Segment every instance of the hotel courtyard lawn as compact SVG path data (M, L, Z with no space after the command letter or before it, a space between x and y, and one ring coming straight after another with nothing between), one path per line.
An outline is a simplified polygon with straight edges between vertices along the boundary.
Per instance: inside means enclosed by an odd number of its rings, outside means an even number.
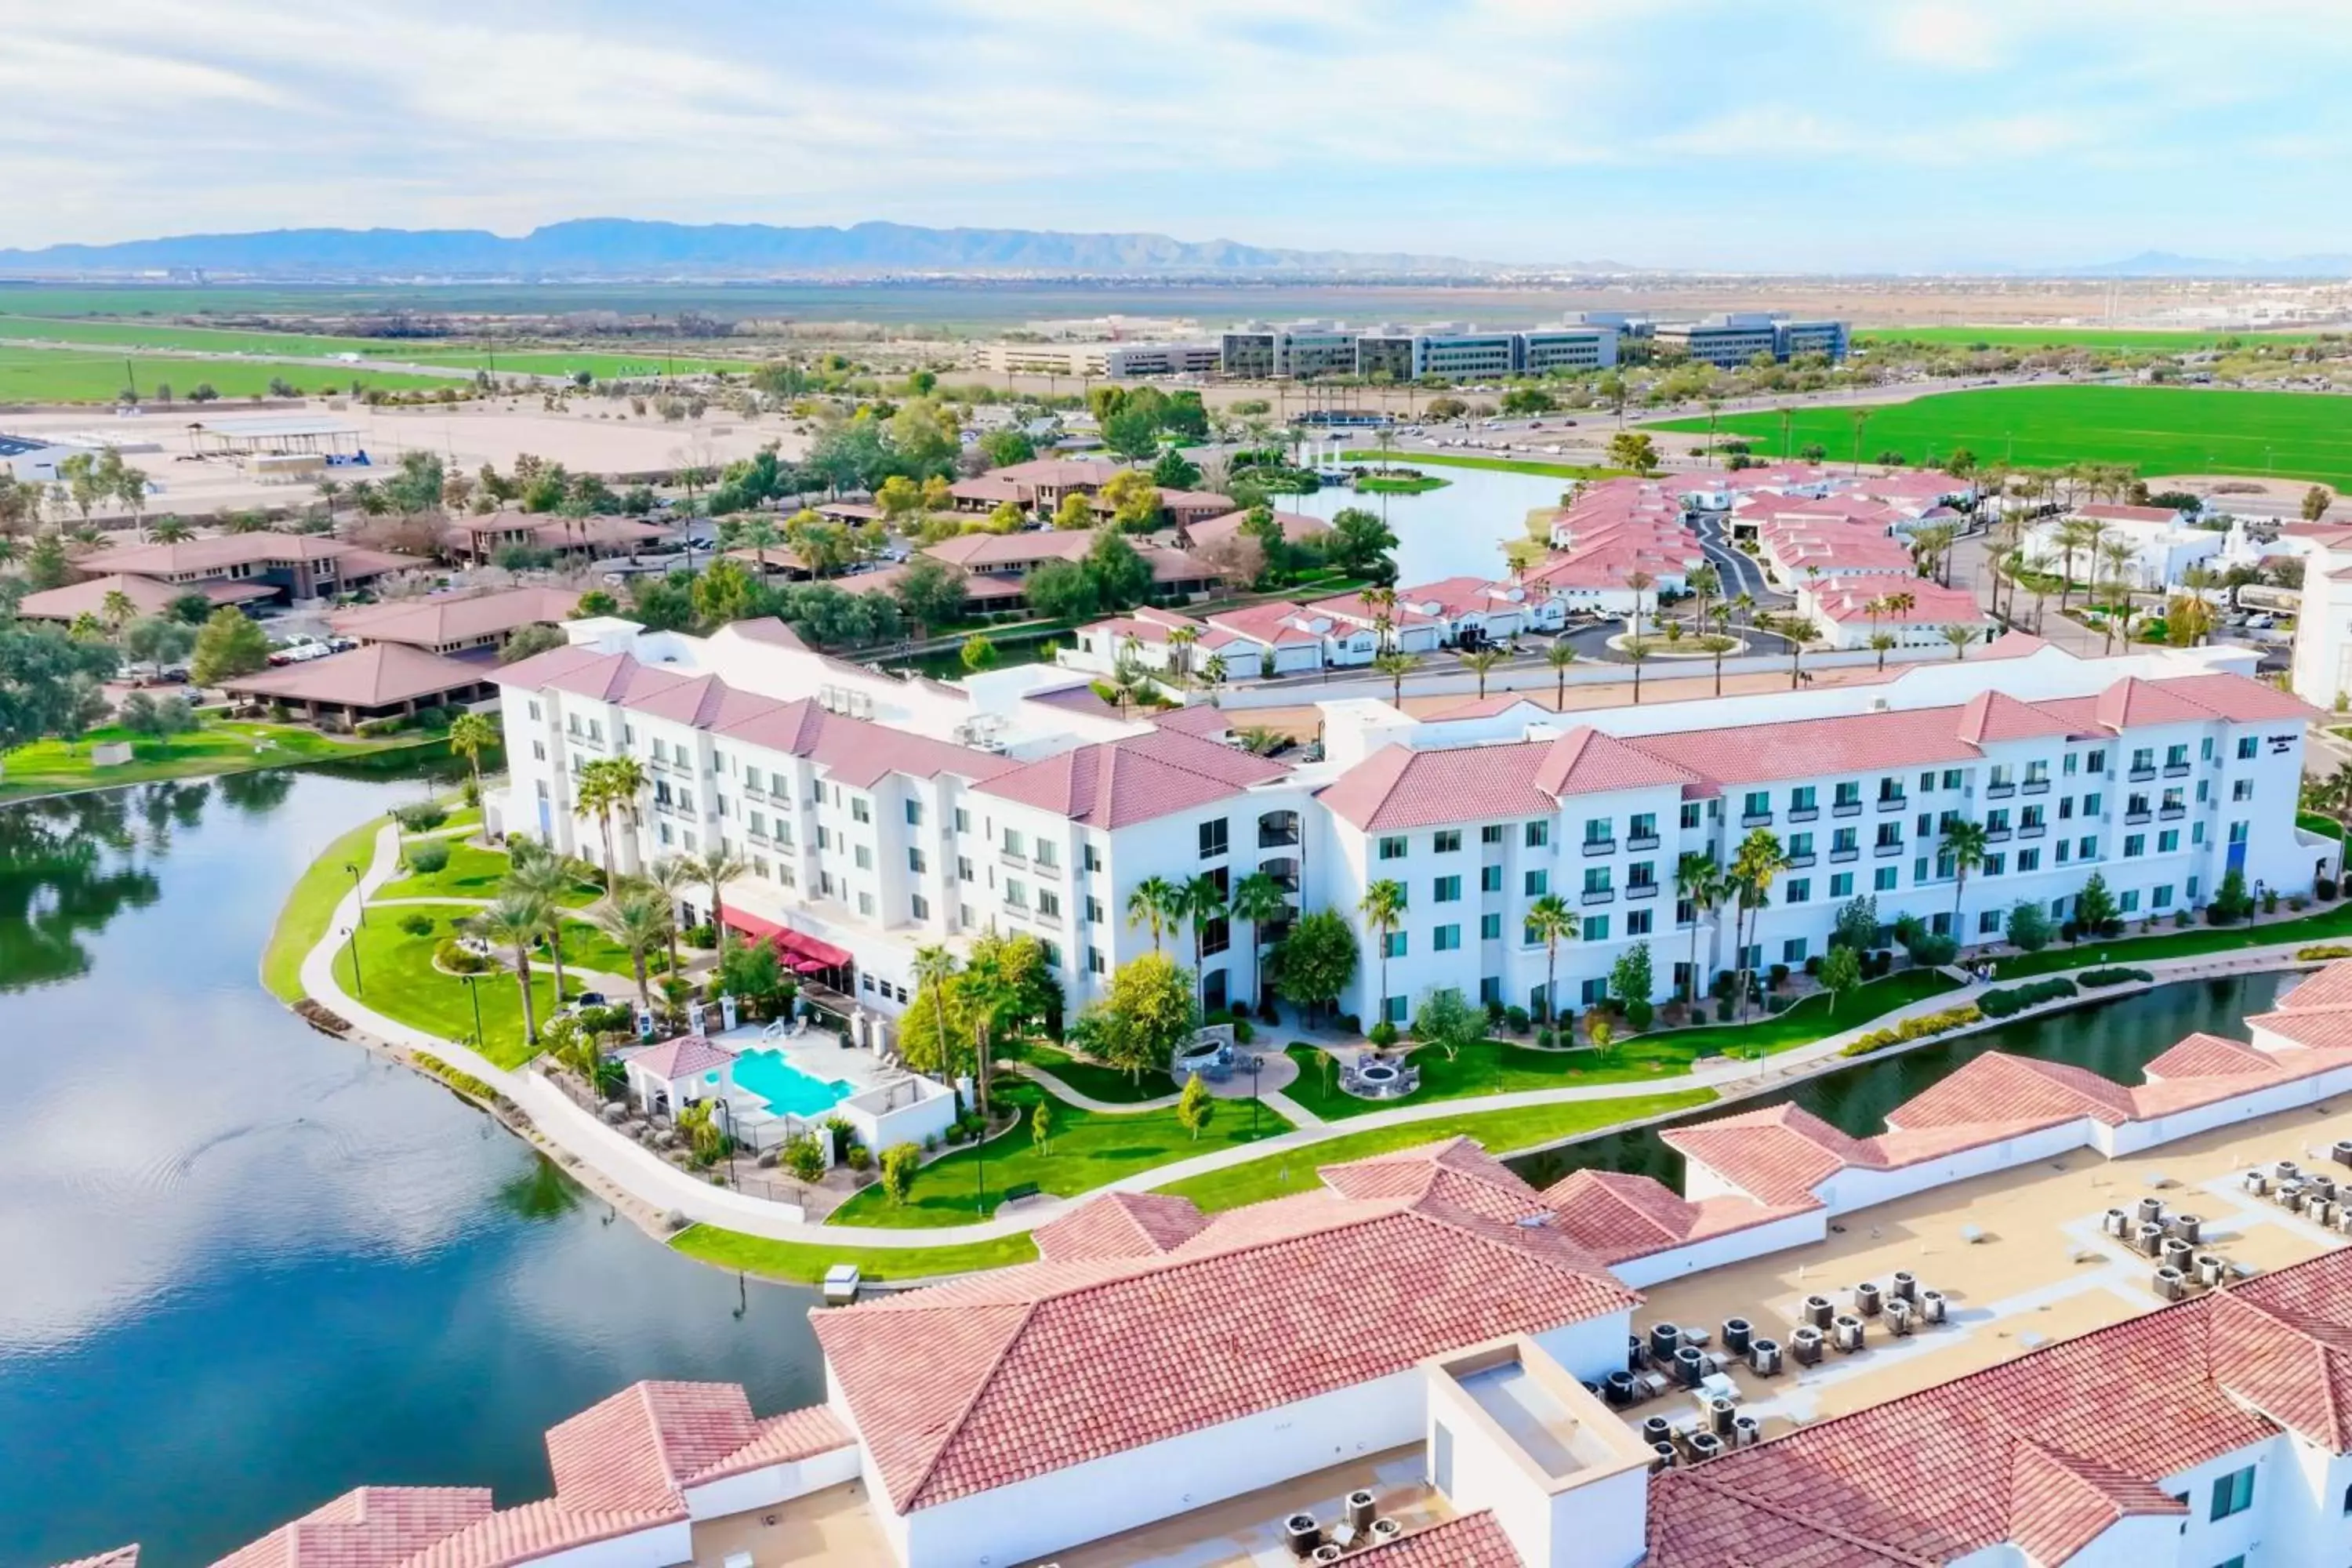
M2222 473L2315 479L2339 486L2352 484L2352 426L2341 397L2314 394L2133 386L2069 385L1997 388L1943 393L1873 409L1861 440L1862 462L1891 450L1913 465L1932 466L1964 447L1983 461L2047 467L2080 462L2128 463L2147 475ZM1851 461L1855 451L1853 409L1841 406L1799 408L1790 422L1790 446L1822 445L1834 463ZM1779 415L1766 410L1719 416L1717 431L1750 437L1759 457L1779 457L1782 437ZM1705 434L1706 419L1672 421L1660 428Z
M0 771L0 802L34 795L204 775L212 776L308 762L348 759L426 742L423 736L404 735L368 741L341 741L297 726L211 720L195 731L165 738L139 737L111 725L93 731L71 746L52 738L9 752ZM100 769L93 764L93 749L100 744L124 741L133 743L132 762Z
M1368 450L1349 450L1342 452L1340 461L1351 463L1391 462L1399 467L1420 468L1436 466L1517 473L1575 479L1597 479L1626 476L1631 470L1611 468L1544 461L1460 456L1402 449L1394 454Z
M481 847L455 837L442 838L451 850L448 864L438 872L425 874L409 873L386 883L373 895L375 900L400 899L495 899L511 863L505 851ZM600 897L600 889L585 882L575 885L562 901L575 908L583 908ZM416 837L404 840L404 846L417 842Z
M2352 901L2344 901L2303 917L2253 925L2206 926L2201 924L2140 936L2053 945L2038 953L1999 960L1997 979L2003 982L2084 967L2139 964L2154 961L2277 945L2337 942L2352 935Z
M842 1262L857 1265L866 1281L890 1281L964 1273L1034 1261L1038 1255L1032 1236L1023 1233L978 1243L934 1247L886 1248L786 1242L697 1224L677 1236L669 1244L680 1253L722 1268L740 1270L791 1282L818 1284L828 1268Z
M1192 1200L1203 1211L1215 1212L1311 1189L1321 1184L1317 1169L1457 1135L1471 1136L1498 1156L1538 1147L1622 1124L1680 1112L1708 1103L1716 1098L1710 1090L1696 1089L1681 1093L1584 1101L1486 1112L1467 1111L1348 1134L1181 1180L1157 1190Z
M1178 1092L1178 1087L1168 1071L1153 1069L1133 1077L1123 1070L1077 1059L1059 1047L1038 1041L1028 1041L998 1053L1003 1059L1023 1061L1046 1071L1074 1091L1087 1098L1109 1103L1125 1104L1167 1097Z
M475 912L469 905L371 907L364 926L354 932L358 952L355 975L352 941L338 943L333 972L343 989L370 1009L447 1040L473 1044L476 1016L466 981L436 967L435 950L455 934L455 922ZM476 980L483 1035L482 1054L501 1067L515 1068L537 1053L525 1040L519 984L510 970L498 966ZM547 1020L554 1007L551 978L544 962L533 962L533 993L537 1019ZM402 919L420 915L433 921L430 931L418 936L403 930Z
M983 1152L966 1147L933 1160L916 1173L907 1203L896 1205L877 1182L835 1210L829 1224L919 1228L970 1224L992 1216L1009 1188L1028 1185L1055 1195L1075 1196L1144 1170L1291 1131L1289 1122L1268 1107L1255 1107L1255 1134L1251 1102L1219 1101L1211 1122L1196 1141L1180 1126L1173 1108L1121 1113L1090 1111L1055 1099L1049 1146L1041 1152L1032 1137L1031 1112L1045 1090L1034 1083L1004 1081L995 1100L1019 1108L1018 1126L989 1141Z

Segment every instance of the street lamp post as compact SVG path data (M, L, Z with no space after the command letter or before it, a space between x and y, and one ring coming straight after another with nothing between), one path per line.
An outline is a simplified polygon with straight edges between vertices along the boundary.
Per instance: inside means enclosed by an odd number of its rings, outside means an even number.
M736 1138L732 1121L730 1102L722 1098L717 1101L728 1143L728 1163L730 1186L740 1190L736 1164Z
M1261 1057L1254 1051L1250 1055L1249 1069L1252 1084L1252 1134L1253 1142L1257 1137L1260 1124L1260 1099L1259 1079L1263 1064Z
M364 926L364 898L362 887L362 874L360 869L355 864L347 862L343 868L353 880L355 895L359 895L357 919L360 925Z
M360 959L356 944L354 928L345 927L342 933L348 945L352 966L355 994L363 997L364 992Z

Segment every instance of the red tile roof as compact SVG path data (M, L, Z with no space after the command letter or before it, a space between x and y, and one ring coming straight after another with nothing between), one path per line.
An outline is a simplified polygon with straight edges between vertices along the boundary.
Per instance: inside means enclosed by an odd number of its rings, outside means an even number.
M1693 1201L1682 1198L1654 1178L1588 1169L1571 1173L1541 1194L1562 1232L1611 1265L1818 1207L1812 1199L1777 1209L1743 1197L1712 1197Z
M392 1568L492 1514L492 1497L488 1489L404 1487L394 1488L360 1487L223 1558L214 1568Z
M519 587L485 593L443 595L419 599L394 601L340 612L329 618L336 631L366 641L401 642L431 648L488 636L501 635L527 624L563 622L577 607L581 595L576 590L533 587Z
M2132 1119L2131 1091L2102 1076L2068 1064L1992 1051L1979 1055L1887 1115L1888 1127L1905 1131L1977 1124L2047 1125L2087 1116L2112 1127Z
M1137 1258L1165 1254L1196 1236L1209 1222L1191 1200L1148 1193L1107 1194L1035 1229L1033 1235L1041 1257L1049 1263L1096 1258Z
M492 679L492 668L452 658L402 643L382 641L318 659L223 679L224 690L288 700L369 709L391 706L411 700L435 700L477 687Z
M1997 690L1988 690L1969 700L1961 709L1958 731L1963 739L1978 744L2012 740L2071 734L2072 727L2065 720Z
M471 1526L446 1536L405 1560L399 1568L511 1568L561 1552L684 1521L688 1516L683 1503L666 1508L622 1510L572 1507L555 1498L498 1510Z
M1663 760L1627 742L1588 727L1579 727L1551 742L1534 777L1536 787L1553 796L1657 786L1678 786L1697 782L1700 775L1688 769Z
M1518 816L1549 816L1557 811L1558 801L1537 784L1549 749L1547 743L1416 750L1399 745L1385 746L1318 792L1318 799L1334 816L1366 832L1385 832L1428 825Z
M56 1564L53 1568L137 1568L141 1548L136 1542L94 1555L63 1563Z
M1492 1511L1482 1510L1405 1534L1388 1543L1355 1552L1344 1559L1351 1567L1378 1568L1526 1568Z
M1162 729L1117 741L1084 746L1035 762L1015 765L979 784L980 792L1053 811L1097 828L1115 828L1214 803L1241 794L1249 785L1280 778L1289 770L1283 764L1173 730Z
M1877 1163L1863 1142L1796 1106L1784 1104L1661 1131L1660 1136L1670 1145L1762 1203L1773 1205L1804 1205L1814 1200L1813 1187L1845 1166Z
M671 1081L698 1073L719 1069L733 1064L737 1052L700 1036L682 1036L668 1040L631 1048L619 1053L620 1059Z
M1398 1194L1358 1199L1328 1188L1223 1214L1165 1254L1042 1261L818 1315L814 1323L836 1386L874 1460L883 1489L900 1512L968 1496L1402 1372L1443 1349L1625 1310L1638 1300L1558 1230L1492 1217L1498 1208L1541 1214L1537 1195L1506 1171L1499 1177L1453 1142L1324 1174Z

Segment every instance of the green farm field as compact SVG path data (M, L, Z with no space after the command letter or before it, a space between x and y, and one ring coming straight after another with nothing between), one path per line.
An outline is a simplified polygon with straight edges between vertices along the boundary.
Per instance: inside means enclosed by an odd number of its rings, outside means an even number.
M280 378L307 392L345 391L354 383L394 389L426 389L457 384L454 378L381 371L363 366L322 367L254 361L133 354L127 356L65 349L39 349L0 342L0 405L33 403L108 403L125 388L127 373L142 396L152 396L159 385L169 385L181 402L198 383L209 383L224 399L266 395L272 379Z
M2310 333L2227 333L2190 331L2116 329L2053 326L1994 327L1907 326L1859 329L1853 335L1858 342L1908 342L1958 347L1979 345L2023 350L2072 347L2094 348L2129 353L2182 353L2211 348L2227 337L2245 342L2300 343L2314 341Z
M1940 394L1872 409L1861 443L1863 462L1891 449L1914 465L1931 465L1964 447L1983 461L2048 467L2077 462L2131 464L2146 475L2221 473L2321 480L2341 487L2352 483L2352 400L2324 394L2216 391L2157 387L2053 386L1985 389ZM1852 460L1856 447L1850 407L1798 409L1790 425L1792 446L1822 445L1834 461ZM1780 416L1763 411L1721 416L1717 428L1756 438L1759 455L1780 455ZM1705 432L1706 419L1686 419L1662 426L1667 430Z
M43 352L30 345L70 343L100 348L163 349L226 355L267 355L319 358L354 353L371 359L467 369L495 367L520 374L567 374L584 370L600 379L711 370L746 371L758 363L753 359L538 348L496 351L482 345L438 340L391 340L215 328L146 321L97 321L0 314L0 353ZM26 351L14 350L10 344L27 344Z

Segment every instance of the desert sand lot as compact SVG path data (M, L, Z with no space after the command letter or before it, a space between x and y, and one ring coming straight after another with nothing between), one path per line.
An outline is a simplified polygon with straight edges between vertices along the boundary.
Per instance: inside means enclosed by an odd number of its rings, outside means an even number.
M88 437L120 443L129 462L147 472L155 488L145 510L149 516L305 505L316 499L312 479L257 478L233 458L193 456L189 426L198 421L311 416L350 426L371 465L332 470L346 484L395 466L403 451L423 448L439 455L453 471L475 472L487 461L505 472L525 452L571 469L616 477L669 471L688 465L715 468L774 443L787 458L803 455L808 443L789 420L772 416L751 421L715 408L700 419L675 422L621 416L605 400L583 400L571 412L548 412L522 399L484 405L381 409L313 400L299 410L280 404L263 409L228 403L152 408L134 417L91 410L50 412L7 416L0 429L17 436Z

